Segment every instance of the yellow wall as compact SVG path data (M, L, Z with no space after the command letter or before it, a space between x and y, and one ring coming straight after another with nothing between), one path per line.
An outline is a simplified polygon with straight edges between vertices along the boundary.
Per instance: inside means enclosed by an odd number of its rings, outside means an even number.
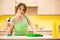
M54 19L55 21L56 19L59 23L60 25L60 16L30 16L31 19L33 23L36 23L40 26L38 27L42 27L51 28L52 27Z
M29 16L31 20L34 24L36 24L40 27L42 27L51 28L54 20L57 20L59 23L60 25L60 16ZM0 28L1 28L3 23L7 21L5 20L10 17L13 17L11 16L0 16Z
M7 21L7 18L13 17L11 16L0 16L0 28L1 28L3 24Z

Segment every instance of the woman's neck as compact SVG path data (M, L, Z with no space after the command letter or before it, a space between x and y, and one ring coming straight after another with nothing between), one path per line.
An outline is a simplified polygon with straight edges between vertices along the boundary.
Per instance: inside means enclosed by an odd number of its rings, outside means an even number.
M16 14L15 17L19 19L20 18L22 18L22 15L20 15Z

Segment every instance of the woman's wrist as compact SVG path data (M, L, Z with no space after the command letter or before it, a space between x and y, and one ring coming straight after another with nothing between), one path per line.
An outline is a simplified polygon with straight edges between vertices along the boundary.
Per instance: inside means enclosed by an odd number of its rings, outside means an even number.
M7 36L11 36L11 34L7 34Z

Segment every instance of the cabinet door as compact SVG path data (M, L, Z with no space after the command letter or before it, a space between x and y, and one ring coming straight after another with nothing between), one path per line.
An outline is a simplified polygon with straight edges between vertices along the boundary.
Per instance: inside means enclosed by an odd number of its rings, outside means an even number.
M26 7L32 7L30 6L35 7L37 6L37 2L39 1L35 0L16 0L16 4L17 2L16 6L18 3L22 2L20 3L24 3L28 6Z
M0 0L0 15L14 15L15 13L15 0Z
M60 0L38 0L38 14L41 15L56 15L60 14Z

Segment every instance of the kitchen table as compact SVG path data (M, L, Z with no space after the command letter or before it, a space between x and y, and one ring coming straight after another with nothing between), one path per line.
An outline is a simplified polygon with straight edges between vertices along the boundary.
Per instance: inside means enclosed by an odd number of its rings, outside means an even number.
M60 37L53 37L50 35L45 35L42 37L33 37L21 36L0 36L0 40L60 40Z

